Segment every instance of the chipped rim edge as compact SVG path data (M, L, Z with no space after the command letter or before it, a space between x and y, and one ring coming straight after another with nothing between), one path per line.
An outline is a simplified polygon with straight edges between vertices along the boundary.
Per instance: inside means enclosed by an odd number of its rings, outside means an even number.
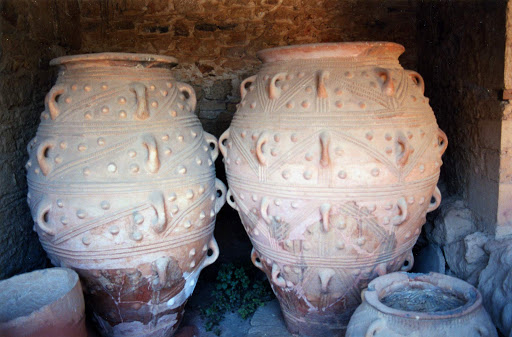
M138 63L153 63L168 64L171 66L175 66L179 63L175 57L162 55L135 53L126 53L107 52L103 53L80 54L64 56L53 59L49 62L51 66L55 66L78 62L111 61L124 61Z
M400 44L392 42L380 42L350 42L328 43L305 44L301 45L293 45L273 48L260 50L256 54L261 61L265 63L280 61L304 59L335 58L375 57L379 57L398 58L406 49Z

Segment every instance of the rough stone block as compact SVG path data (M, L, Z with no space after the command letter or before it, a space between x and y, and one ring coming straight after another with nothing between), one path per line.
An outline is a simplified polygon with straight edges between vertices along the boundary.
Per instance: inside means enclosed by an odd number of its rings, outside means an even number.
M461 240L466 236L477 231L478 227L477 219L470 209L466 207L463 201L458 199L445 200L447 201L441 206L439 216L435 219L433 228L426 229L428 238L442 247L451 243Z
M489 236L481 232L475 232L458 241L453 242L444 246L443 249L447 264L454 275L476 286L478 282L478 278L482 270L486 267L489 257L487 253L484 249L484 245L489 241Z
M489 241L484 247L489 255L489 262L487 266L480 274L478 284L478 288L482 294L483 302L485 307L491 316L498 329L506 336L512 336L512 239L504 240Z
M228 97L228 95L231 95L233 89L232 84L230 78L225 80L218 80L214 81L212 85L205 89L205 98L212 100L226 100Z

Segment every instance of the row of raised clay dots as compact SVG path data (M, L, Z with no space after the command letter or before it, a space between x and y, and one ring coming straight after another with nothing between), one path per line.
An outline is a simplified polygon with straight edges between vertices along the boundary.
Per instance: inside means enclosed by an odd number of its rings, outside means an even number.
M141 225L144 221L144 217L136 211L133 216L133 222L138 225ZM83 209L77 209L76 215L78 219L83 219L87 217L87 211ZM111 206L109 200L103 200L99 205L102 210L109 210ZM111 225L108 230L113 235L117 235L120 231L119 226L115 225ZM131 236L132 240L139 241L143 239L142 233L135 231ZM193 190L189 188L184 195L186 199L191 200L194 198L195 194ZM177 201L177 194L173 192L169 194L167 199L171 202ZM170 209L171 216L173 216L179 212L179 209L177 205L173 205ZM87 235L82 238L83 245L88 245L91 243L90 236ZM69 220L66 216L62 216L59 221L65 226L69 224ZM204 193L205 189L204 185L200 185L196 195L200 195ZM56 203L59 208L64 208L64 203L62 199L57 199ZM199 216L200 221L207 216L203 210ZM191 225L191 222L185 222L184 227L188 229ZM213 208L210 212L210 217L215 217L215 211ZM210 200L215 201L215 194L211 194Z
M203 255L202 253L199 257L201 259L205 252L206 253L208 251L208 247L207 244L204 244L202 248ZM189 257L194 258L192 257L196 256L196 250L197 249L193 248L189 251ZM194 261L192 261L189 265L190 268L194 268L196 266L196 262ZM192 287L195 283L195 280L191 280L190 284L191 284Z
M286 91L290 88L290 84L282 84L280 80L276 82L276 87L280 87L282 91ZM304 100L299 102L300 106L305 109L309 108L311 106L311 102L308 100ZM342 100L337 100L332 102L336 108L342 108L344 104ZM343 96L343 90L337 86L334 90L335 96ZM292 101L288 101L285 105L287 109L295 108L296 102ZM349 79L353 78L354 76L353 72L349 71L343 73L345 77ZM312 86L306 86L304 90L307 94L311 94L314 91ZM375 81L369 81L369 87L376 89L379 87ZM358 103L358 107L363 110L366 109L367 104L362 101ZM252 101L249 105L250 108L253 109L257 107L256 101ZM242 102L237 106L242 107L246 106L246 101L242 99ZM417 97L411 94L410 98L413 102L417 101ZM287 81L293 79L293 75L289 74L286 77ZM361 74L362 76L369 77L368 73L364 70ZM266 75L263 77L264 81L268 81L270 77L269 75ZM304 72L301 72L296 75L300 78L304 76ZM426 98L422 98L422 103L427 103L428 100ZM252 84L249 88L250 92L254 88Z
M100 110L100 115L105 115L109 114L110 110L109 106L102 106ZM120 106L126 104L127 100L125 96L120 96L117 98L117 102ZM84 115L85 120L90 120L94 117L91 111L86 111ZM118 110L118 116L123 119L127 117L126 110ZM88 92L92 91L92 86L88 84L83 86L83 91ZM150 103L151 107L156 108L159 106L158 100L152 100ZM162 97L166 97L169 92L165 89L159 90ZM64 100L64 102L69 104L72 103L72 98L68 95ZM105 83L100 84L101 90L106 90L110 87ZM148 87L150 91L156 91L156 86L151 83ZM73 83L70 87L72 91L78 90L78 85ZM173 117L177 117L177 112L174 110L168 111ZM47 119L50 117L48 113L44 112L42 115L42 119ZM169 89L173 87L173 82L167 82L166 85ZM183 111L185 107L182 103L178 103L178 107ZM186 99L184 95L180 93L179 97L183 102ZM187 111L190 111L190 108L187 104Z
M414 196L409 196L407 199L407 204L412 205L417 201L419 205L423 205L427 199L423 196L419 197L418 201ZM370 204L372 205L365 206L361 208L360 212L362 212L365 214L371 214L377 210L376 204ZM381 208L387 211L392 211L394 207L394 203L389 202ZM291 206L291 209L298 209L300 204L296 201L292 201L288 204ZM279 207L283 204L282 200L277 197L274 201L274 205ZM345 229L346 225L345 221L338 221L338 229ZM256 215L260 215L260 211L255 206L251 210L252 213ZM383 217L383 224L386 225L390 223L390 217ZM253 194L251 198L252 202L257 202L259 199L257 194ZM239 193L239 197L242 201L246 199L245 193ZM281 218L279 216L275 216L276 221L281 221Z

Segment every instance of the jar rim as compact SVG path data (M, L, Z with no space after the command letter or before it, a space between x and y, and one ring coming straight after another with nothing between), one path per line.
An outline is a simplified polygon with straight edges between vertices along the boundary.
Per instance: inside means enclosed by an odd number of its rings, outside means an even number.
M330 58L379 57L385 57L397 59L406 49L398 43L381 41L374 42L350 42L322 43L294 45L265 49L257 52L257 57L264 63L288 60L307 59Z
M106 52L100 53L81 54L64 56L53 59L50 61L50 65L54 66L80 62L99 62L103 61L110 62L114 62L119 61L124 62L149 64L151 66L164 64L168 66L173 67L177 65L178 61L175 57L163 55L135 53L127 53Z
M379 311L387 314L404 318L430 320L443 319L458 317L468 314L472 312L481 306L482 300L481 295L476 288L466 282L450 276L431 272L427 274L421 274L400 272L397 272L381 276L369 283L368 288L363 291L363 300ZM426 285L433 286L452 293L465 300L464 304L453 309L443 311L429 312L422 312L401 310L390 307L380 301L395 290L406 287L421 287L422 283Z

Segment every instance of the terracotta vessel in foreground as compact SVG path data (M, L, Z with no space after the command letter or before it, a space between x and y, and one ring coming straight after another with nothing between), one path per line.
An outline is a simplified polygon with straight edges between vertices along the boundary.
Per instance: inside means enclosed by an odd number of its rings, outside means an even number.
M0 281L0 336L7 337L87 337L85 322L84 301L81 284L78 275L72 270L65 268L52 268L40 270L15 276L9 279Z
M200 270L217 260L218 248L213 233L216 215L224 203L225 187L215 176L214 162L218 154L215 137L205 132L194 113L196 98L191 86L174 80L170 69L177 64L175 58L155 55L105 53L62 57L50 62L61 67L57 82L46 97L46 105L37 134L28 147L30 158L27 164L29 192L28 199L41 243L54 264L74 268L84 282L87 304L91 307L101 333L110 336L168 336L175 331L182 317L184 305L194 289Z
M230 127L220 138L220 148L224 158L229 186L228 201L238 212L254 246L252 257L254 264L266 273L279 300L289 330L293 333L312 336L342 336L351 315L360 302L360 292L374 277L398 270L409 270L413 263L412 249L424 223L426 213L436 209L442 199L437 184L441 163L441 157L447 146L446 135L438 128L433 112L424 96L424 81L417 72L402 69L397 58L405 49L395 43L377 42L373 43L340 43L291 46L260 51L258 55L264 64L257 75L247 78L241 85L241 102Z
M436 273L422 274L392 273L373 280L362 294L363 302L358 308L352 317L348 326L346 337L374 336L405 337L450 337L454 336L477 337L497 337L496 329L482 304L481 294L470 284L456 278Z

